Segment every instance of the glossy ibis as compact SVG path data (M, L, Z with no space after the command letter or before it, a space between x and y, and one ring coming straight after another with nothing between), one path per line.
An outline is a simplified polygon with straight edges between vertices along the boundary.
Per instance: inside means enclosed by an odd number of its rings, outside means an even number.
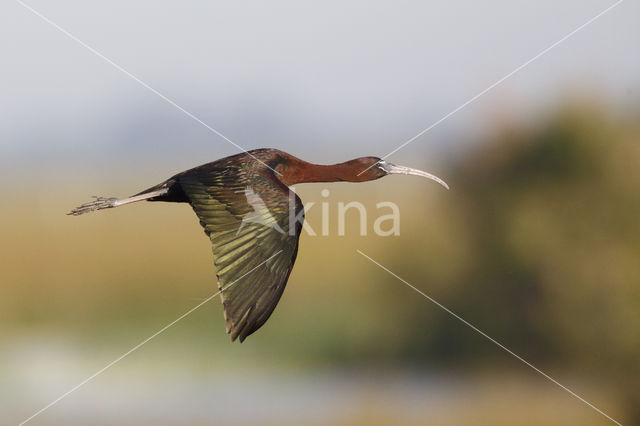
M91 211L115 207L143 200L190 203L212 244L214 261L227 327L232 340L238 338L241 342L265 323L273 311L283 292L296 258L299 236L304 218L304 210L300 198L287 187L298 183L321 182L363 182L378 179L389 174L417 175L431 179L448 188L445 182L433 175L416 169L394 165L376 157L364 157L333 165L319 165L308 163L282 151L271 149L258 149L221 159L180 173L159 184L130 197L122 199L99 197L72 210L69 215L80 215ZM259 271L248 273L259 266Z

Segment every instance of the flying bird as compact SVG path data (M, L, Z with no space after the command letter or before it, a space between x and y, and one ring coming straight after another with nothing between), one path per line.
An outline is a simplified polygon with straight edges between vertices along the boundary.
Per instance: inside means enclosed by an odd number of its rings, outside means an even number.
M448 189L447 183L427 172L389 163L377 157L363 157L333 165L318 165L306 162L287 153L274 149L257 149L224 158L181 172L161 183L127 198L99 197L72 210L68 215L79 215L93 211L116 207L144 200L187 203L191 205L212 245L214 262L226 323L226 330L233 340L243 341L266 322L281 297L295 261L304 215L303 201L288 187L300 183L323 182L363 182L375 180L390 174L416 175L434 180Z

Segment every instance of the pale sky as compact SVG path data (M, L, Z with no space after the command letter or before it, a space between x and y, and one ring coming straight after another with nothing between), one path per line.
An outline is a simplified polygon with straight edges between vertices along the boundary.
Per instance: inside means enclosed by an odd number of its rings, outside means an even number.
M246 149L273 146L317 162L335 162L361 155L383 155L435 122L615 2L611 1L435 1L208 1L166 2L135 0L102 2L26 0L26 3ZM14 1L5 1L0 7L0 158L0 166L6 169L30 162L46 165L57 162L100 167L107 158L126 168L159 162L175 164L177 170L240 151ZM570 91L594 91L616 105L638 104L640 81L640 3L627 0L391 157L406 162L429 153L462 151L496 109L506 108L520 115L533 114L561 100Z

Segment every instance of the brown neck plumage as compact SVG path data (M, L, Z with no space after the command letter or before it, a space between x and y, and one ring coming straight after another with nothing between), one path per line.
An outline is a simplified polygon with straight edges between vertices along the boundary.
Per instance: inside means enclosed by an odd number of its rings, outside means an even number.
M379 176L373 177L368 173L357 175L361 172L366 169L368 165L363 165L360 159L353 160L342 163L331 165L320 165L309 163L294 157L290 157L286 161L279 164L275 169L281 174L278 178L287 186L294 185L300 183L323 182L337 182L341 181L352 182L362 182L374 179Z

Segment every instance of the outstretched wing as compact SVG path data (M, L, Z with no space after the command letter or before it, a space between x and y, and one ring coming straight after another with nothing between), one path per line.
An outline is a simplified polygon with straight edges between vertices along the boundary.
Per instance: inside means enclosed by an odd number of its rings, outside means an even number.
M252 168L245 165L227 165L223 167L207 166L194 169L176 177L212 243L214 262L226 320L227 330L233 340L239 338L241 342L265 323L273 311L282 294L295 261L303 216L303 207L300 199L281 182L267 168Z

